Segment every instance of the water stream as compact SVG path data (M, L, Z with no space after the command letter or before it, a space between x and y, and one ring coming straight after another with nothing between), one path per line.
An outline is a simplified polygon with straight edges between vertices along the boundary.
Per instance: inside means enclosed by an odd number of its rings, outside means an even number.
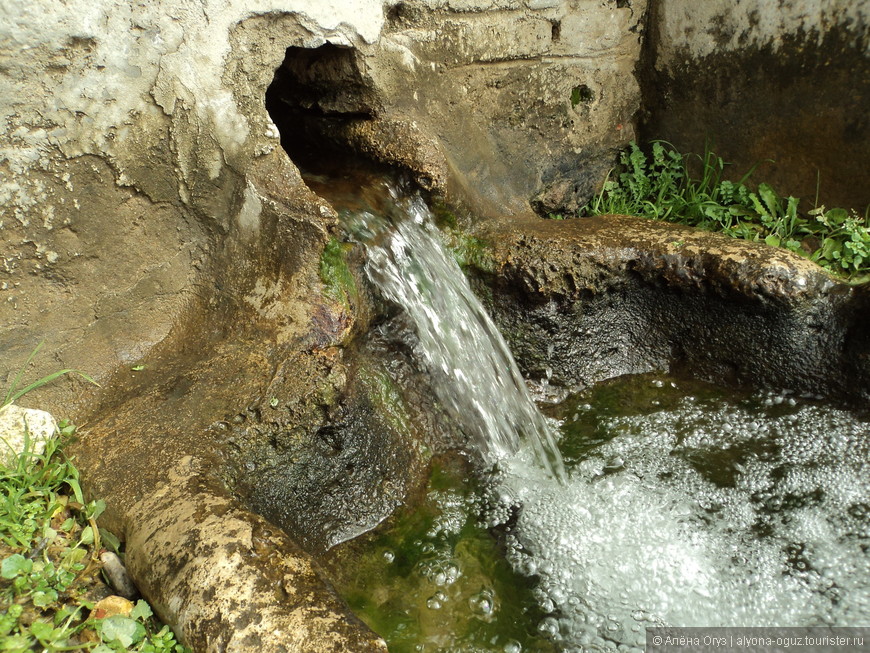
M366 274L384 297L401 307L413 324L416 341L412 344L417 362L425 370L438 400L470 439L471 444L491 466L516 453L522 444L531 450L537 463L558 481L565 481L565 470L550 426L537 408L504 339L472 291L458 264L442 243L430 212L420 196L403 196L394 188L390 188L391 204L387 217L360 210L344 217L346 228L367 247Z
M366 273L383 297L401 307L414 326L413 356L431 379L433 393L494 471L472 491L463 472L433 482L421 512L404 514L367 539L367 554L351 542L353 571L336 571L338 587L397 651L577 651L643 647L645 626L870 625L870 440L866 419L787 394L747 395L661 374L616 380L565 400L545 417L535 405L505 343L471 291L458 266L442 246L428 210L419 199L395 195L387 216L361 211L347 214L346 229L367 248Z

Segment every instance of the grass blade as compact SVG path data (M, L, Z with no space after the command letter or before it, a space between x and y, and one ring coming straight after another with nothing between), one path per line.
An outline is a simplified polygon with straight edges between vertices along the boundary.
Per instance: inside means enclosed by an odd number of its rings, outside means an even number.
M73 369L64 369L48 375L32 383L21 390L12 394L10 399L8 393L4 404L13 403L22 396L33 390L38 388L66 374L75 374L83 378L92 384L100 386L95 380L88 375L80 371Z

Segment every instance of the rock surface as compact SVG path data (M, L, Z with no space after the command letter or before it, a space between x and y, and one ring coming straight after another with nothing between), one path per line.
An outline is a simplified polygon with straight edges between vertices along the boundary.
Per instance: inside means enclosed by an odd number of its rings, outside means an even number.
M43 336L55 361L35 360L37 376L61 362L103 379L120 366L129 368L157 344L183 329L188 313L217 292L212 281L229 264L224 257L229 249L254 250L261 206L248 178L255 163L278 148L277 133L263 106L263 94L291 39L373 40L384 21L379 2L360 0L352 21L331 6L301 0L288 9L283 2L216 2L137 5L111 0L56 5L49 11L27 2L6 2L0 24L2 120L0 126L4 172L0 183L3 265L0 343L12 370ZM62 401L65 413L89 395L75 379L68 379L43 391L51 409ZM256 283L249 272L246 286L234 289L243 297Z
M318 269L330 214L310 191L300 193L281 157L261 157L249 178L251 193L260 205L260 231L249 236L248 242L225 245L236 266L222 270L214 284L247 292L217 293L196 312L190 312L182 341L169 340L154 348L141 369L124 369L110 380L101 404L94 407L78 442L72 449L90 494L107 500L102 523L127 541L127 564L132 578L159 615L195 650L383 651L383 642L356 619L320 577L310 556L297 542L318 536L317 528L296 530L293 540L250 510L250 493L238 492L243 470L266 476L272 465L291 463L280 455L293 447L314 448L313 440L345 393L347 377L341 361L330 356L355 323L344 306L323 296ZM319 487L287 497L291 512L308 516ZM243 426L245 437L236 439L227 425L242 414L259 414L267 419ZM264 513L289 506L257 505ZM369 527L384 517L382 505ZM298 248L286 248L291 233ZM359 492L377 493L361 483ZM416 466L404 465L410 476ZM251 283L252 270L261 275Z
M526 375L561 385L580 387L618 375L670 369L718 382L775 388L867 404L870 373L870 341L863 326L870 315L870 295L865 287L853 287L834 280L814 264L790 252L676 225L620 215L562 221L534 219L483 224L477 234L489 244L495 272L486 277L491 310Z

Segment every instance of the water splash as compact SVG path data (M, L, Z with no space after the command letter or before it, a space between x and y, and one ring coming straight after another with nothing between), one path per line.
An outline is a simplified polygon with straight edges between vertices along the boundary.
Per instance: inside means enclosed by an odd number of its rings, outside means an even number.
M366 244L367 253L366 274L384 297L401 306L413 323L417 341L413 348L418 362L426 371L438 400L470 439L473 447L481 453L488 464L495 464L516 452L522 443L531 449L537 462L552 477L562 481L566 478L563 463L547 420L536 407L506 343L475 295L460 268L443 244L430 212L420 197L402 197L392 188L393 209L386 218L364 210L348 214L344 219L349 231Z
M431 381L438 400L469 436L471 445L500 470L488 498L485 526L503 528L507 558L518 572L537 579L537 598L545 616L537 630L567 652L643 647L645 626L863 625L870 610L870 558L867 547L870 494L870 438L867 423L845 412L800 403L791 413L771 414L726 400L703 405L688 395L667 409L601 419L593 444L583 443L568 475L554 442L554 428L535 406L504 341L473 294L464 276L441 242L428 210L419 198L401 199L395 194L389 218L361 210L347 217L347 227L367 248L366 274L384 297L402 307L414 326L414 356ZM434 593L430 610L441 610L444 598ZM474 609L488 606L488 595L475 598ZM771 403L790 403L789 397L772 397Z

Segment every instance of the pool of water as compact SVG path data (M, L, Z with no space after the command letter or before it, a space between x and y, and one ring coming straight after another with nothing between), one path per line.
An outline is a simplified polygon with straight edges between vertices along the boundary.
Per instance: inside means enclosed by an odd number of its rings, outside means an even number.
M376 531L332 550L326 562L337 588L358 615L386 639L392 652L431 651L473 652L478 651L556 651L555 645L537 631L537 624L546 616L534 596L535 579L515 572L505 558L500 539L482 520L485 498L479 482L469 472L467 461L457 456L439 459L433 465L426 493L416 505L402 510Z
M501 485L514 491L513 501L523 506L520 518L506 545L513 565L539 575L538 591L542 606L554 612L553 634L570 650L605 648L613 644L642 646L647 625L730 626L865 625L870 617L870 563L868 534L870 495L870 438L867 421L857 415L786 394L751 395L725 391L709 384L645 374L603 384L554 408L552 414L561 421L562 447L572 479L566 488L556 488L520 465L509 466Z
M787 394L755 394L730 391L696 381L655 374L613 379L544 409L557 433L570 480L560 484L536 465L534 452L522 450L498 463L496 472L486 479L473 478L460 458L434 463L428 490L415 506L396 515L374 532L333 549L328 564L336 585L355 611L397 651L577 651L643 647L645 626L869 625L870 615L870 427L864 417Z

